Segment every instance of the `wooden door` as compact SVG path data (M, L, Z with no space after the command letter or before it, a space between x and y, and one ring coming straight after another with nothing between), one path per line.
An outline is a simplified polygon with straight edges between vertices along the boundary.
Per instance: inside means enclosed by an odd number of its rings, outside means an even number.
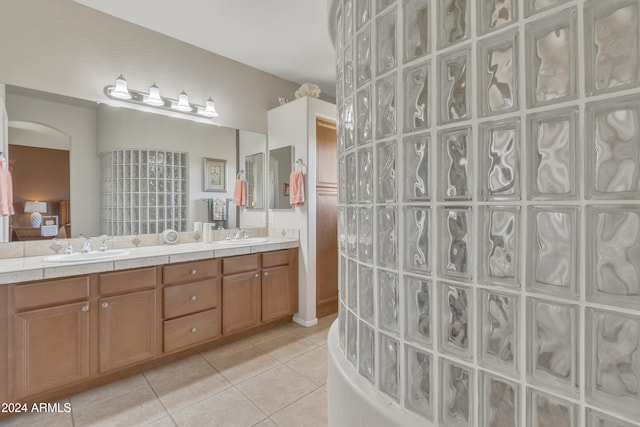
M149 359L153 358L156 353L156 299L155 290L149 290L100 299L100 341L99 360L100 372L104 372Z
M291 315L291 294L290 269L288 265L275 267L263 269L262 276L262 321L265 322L286 316Z
M89 377L89 306L87 301L19 313L14 316L15 334L15 374L16 398L18 398L81 381Z
M253 327L260 323L261 299L260 274L256 271L248 272L222 277L222 327L223 335L232 333Z
M317 167L318 172L316 186L317 191L316 234L316 316L321 317L338 311L338 253L337 230L337 162L336 127L335 123L320 119L316 119Z

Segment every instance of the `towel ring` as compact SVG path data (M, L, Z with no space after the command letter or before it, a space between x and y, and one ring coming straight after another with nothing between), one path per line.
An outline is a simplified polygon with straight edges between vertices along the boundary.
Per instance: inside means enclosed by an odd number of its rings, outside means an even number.
M302 171L302 168L306 168L306 166L303 161L302 158L298 158L295 163L294 166L294 171Z

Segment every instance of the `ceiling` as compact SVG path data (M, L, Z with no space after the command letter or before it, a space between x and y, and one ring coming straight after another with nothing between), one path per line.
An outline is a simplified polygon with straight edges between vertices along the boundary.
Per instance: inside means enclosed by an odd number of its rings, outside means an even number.
M159 0L74 0L79 3L119 18L250 66L300 84L307 82L318 84L324 94L335 96L335 53L329 37L327 0L183 0L177 1Z

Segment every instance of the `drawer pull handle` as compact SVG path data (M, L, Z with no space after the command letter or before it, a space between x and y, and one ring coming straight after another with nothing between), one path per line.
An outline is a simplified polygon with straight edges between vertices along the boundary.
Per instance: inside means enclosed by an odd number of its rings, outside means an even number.
M192 333L196 333L197 331L197 330L194 326L191 330Z
M192 269L190 272L191 275L195 275L197 272L197 270L196 269Z
M264 272L264 276L268 276L270 274L268 272Z
M190 298L191 301L196 301L197 297L194 295L193 294Z
M87 312L89 310L89 306L83 306L82 309L83 312Z
M109 303L105 302L103 302L102 305L103 308L107 308L109 307Z

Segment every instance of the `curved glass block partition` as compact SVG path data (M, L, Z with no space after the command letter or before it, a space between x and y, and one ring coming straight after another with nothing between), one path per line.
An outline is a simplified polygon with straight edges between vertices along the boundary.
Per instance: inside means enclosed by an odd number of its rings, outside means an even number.
M640 3L636 0L587 1L579 0L330 0L337 57L337 76L339 195L339 346L347 365L371 385L369 391L386 397L393 407L442 426L640 426L640 89Z

